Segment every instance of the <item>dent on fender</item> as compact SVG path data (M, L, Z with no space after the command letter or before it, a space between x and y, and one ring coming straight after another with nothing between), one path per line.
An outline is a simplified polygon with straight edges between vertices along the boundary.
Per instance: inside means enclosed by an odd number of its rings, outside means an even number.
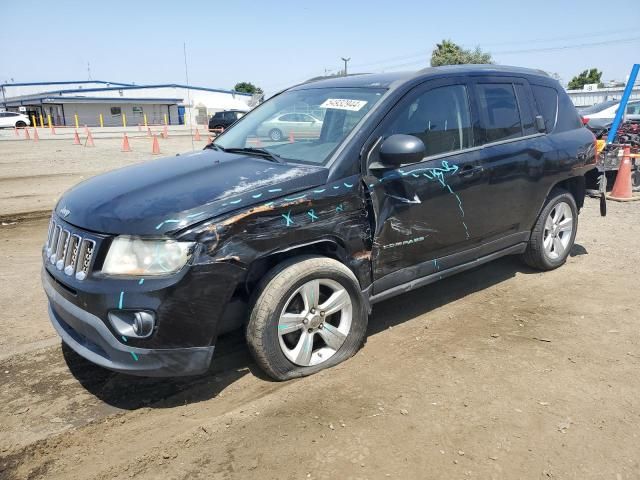
M363 186L357 175L343 180L282 197L265 203L254 205L216 221L208 222L183 234L181 238L196 240L204 246L194 262L200 264L231 262L248 269L252 262L282 251L284 245L288 251L297 247L324 241L332 243L341 259L351 267L365 289L372 281L371 263L372 231L364 199Z

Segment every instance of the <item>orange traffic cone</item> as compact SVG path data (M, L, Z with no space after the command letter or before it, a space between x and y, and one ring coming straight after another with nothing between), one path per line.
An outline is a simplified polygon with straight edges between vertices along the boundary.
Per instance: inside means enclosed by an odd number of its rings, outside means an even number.
M39 136L38 132L36 128L35 129L34 127L33 132L34 130L33 137L34 142L38 142L39 140Z
M256 137L256 142L255 140L256 147L260 148L264 146L263 145L260 138L258 137Z
M169 138L168 137L168 130L166 125L165 125L162 132L162 137L165 139Z
M209 134L207 143L208 145L213 143L213 137L210 135Z
M81 144L77 130L76 128L74 131L74 140L73 144L76 145L81 145Z
M85 146L93 147L95 146L93 138L91 133L90 130L87 129L88 134L87 137L85 144Z
M27 127L25 127L24 130L25 134L24 138L26 139L24 140L28 140L32 139L30 137L29 131Z
M630 146L627 145L620 149L618 155L622 157L617 173L614 185L609 197L613 199L618 199L623 200L632 198L631 164L630 151Z
M200 133L197 127L196 130L194 138L195 141L200 141L201 139Z
M150 127L147 127L147 131L148 129L147 134L150 138L152 135Z
M87 125L86 124L84 125L85 131L85 135L87 135L88 137L89 133L89 130Z
M124 152L130 152L132 151L130 147L128 138L125 132L123 136L123 141L121 151Z
M50 132L52 135L56 135L55 128L53 124L53 122L50 127Z
M161 153L160 150L157 135L153 135L152 154L156 155Z
M19 137L19 133L17 127L14 126L14 130L16 138L17 137Z
M294 134L295 133L291 132L289 134L289 143L294 143L295 141Z

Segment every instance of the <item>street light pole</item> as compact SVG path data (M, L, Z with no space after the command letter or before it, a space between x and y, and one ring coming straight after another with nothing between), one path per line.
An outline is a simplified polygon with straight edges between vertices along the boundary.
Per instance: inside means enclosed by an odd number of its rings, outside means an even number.
M347 76L347 62L351 60L350 56L349 58L341 57L341 58L344 62L344 76Z

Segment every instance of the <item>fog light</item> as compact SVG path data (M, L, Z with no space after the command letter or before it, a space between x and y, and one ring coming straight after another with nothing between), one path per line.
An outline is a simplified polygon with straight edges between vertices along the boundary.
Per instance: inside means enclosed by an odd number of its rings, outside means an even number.
M141 312L136 312L134 315L133 329L135 334L141 337L145 337L150 335L152 333L154 325L154 318L152 314L148 312L143 311Z
M146 338L152 335L155 327L155 316L153 312L149 311L140 311L114 310L108 313L108 318L111 324L118 334L122 336L134 338Z

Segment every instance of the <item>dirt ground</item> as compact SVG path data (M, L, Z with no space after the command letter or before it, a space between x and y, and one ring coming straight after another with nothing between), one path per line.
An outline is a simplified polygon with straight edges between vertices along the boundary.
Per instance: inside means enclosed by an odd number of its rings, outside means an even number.
M40 248L46 234L46 218L0 226L1 257L0 282L0 478L13 479L194 479L437 479L640 479L640 356L638 302L640 203L609 203L609 217L599 218L597 202L589 198L580 218L577 242L565 267L543 274L525 268L512 256L374 306L367 344L354 358L337 367L308 378L282 383L269 382L254 366L239 334L221 339L209 374L176 380L129 377L95 367L61 345L49 323L39 279ZM132 161L113 146L114 158L105 153L99 161L86 152L66 160L64 151L57 158L65 166L54 170L86 175ZM22 171L15 158L27 158L23 176L32 176L47 163L24 147L0 143L1 173ZM54 197L79 178L48 177L61 180L40 198L51 209ZM39 195L38 178L16 183ZM6 195L4 178L0 178L3 210Z

